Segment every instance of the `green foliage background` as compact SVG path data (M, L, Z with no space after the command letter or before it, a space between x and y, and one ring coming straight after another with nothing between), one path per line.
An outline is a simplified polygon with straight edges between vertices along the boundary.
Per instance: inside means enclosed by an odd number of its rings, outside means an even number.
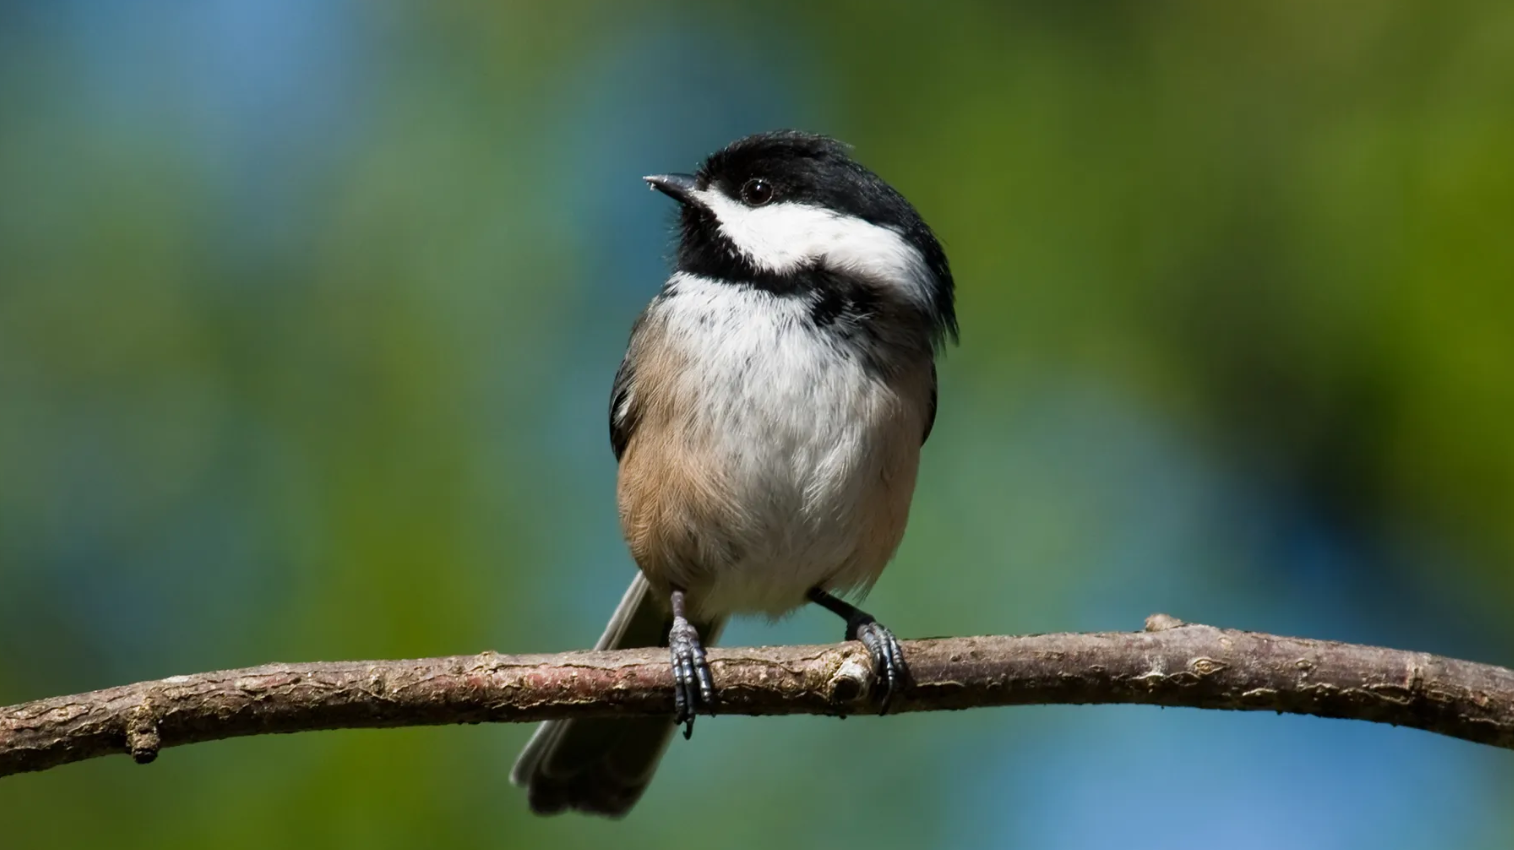
M909 538L869 606L903 635L1135 628L1152 610L1223 625L1377 642L1511 664L1514 642L1514 6L1496 2L1028 2L642 3L65 2L0 7L0 703L262 661L567 649L590 644L633 570L617 539L604 404L630 321L662 280L670 210L636 178L686 167L739 134L785 125L834 133L913 200L944 239L958 277L964 344L943 363L943 408L926 456ZM878 846L1509 846L1514 764L1506 754L1412 732L1306 719L1136 709L1046 708L859 720L717 718L671 752L658 783L628 821L532 820L505 773L528 728L470 727L263 737L168 751L149 769L115 758L0 781L0 847L305 847L866 844ZM730 643L834 640L832 619L807 611L779 624L738 623Z

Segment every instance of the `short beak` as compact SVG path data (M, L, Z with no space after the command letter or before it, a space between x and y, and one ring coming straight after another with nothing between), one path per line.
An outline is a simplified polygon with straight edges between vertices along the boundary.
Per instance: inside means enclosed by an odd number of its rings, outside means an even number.
M665 174L647 176L643 178L653 189L660 191L684 204L689 204L695 202L693 194L696 189L696 180L693 175L685 174Z

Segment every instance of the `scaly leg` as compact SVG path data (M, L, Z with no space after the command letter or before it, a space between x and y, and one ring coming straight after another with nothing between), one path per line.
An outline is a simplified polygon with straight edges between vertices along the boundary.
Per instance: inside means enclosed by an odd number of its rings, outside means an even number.
M691 735L695 717L701 708L709 714L714 715L715 696L711 673L697 630L687 619L685 607L685 592L675 588L671 594L673 622L668 638L675 684L675 701L676 723L685 726L684 736L687 740Z
M865 612L817 587L808 592L810 600L843 618L846 622L845 640L859 640L868 650L873 663L875 675L882 686L880 714L886 714L891 698L902 691L906 681L907 671L901 646L893 633Z

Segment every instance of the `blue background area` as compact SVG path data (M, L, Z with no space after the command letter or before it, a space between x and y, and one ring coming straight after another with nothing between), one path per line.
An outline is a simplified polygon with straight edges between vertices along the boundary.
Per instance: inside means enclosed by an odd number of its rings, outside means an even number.
M1504 4L1388 2L1349 11L1304 4L781 3L758 10L697 3L395 4L287 0L112 3L58 0L0 6L0 704L262 661L555 650L589 646L635 570L618 536L605 420L608 391L631 321L664 278L673 210L638 177L683 169L740 134L787 125L834 133L915 201L943 238L957 274L964 343L942 363L942 401L904 546L867 606L903 636L1133 629L1156 610L1215 625L1397 646L1504 664L1514 657L1514 429L1514 243L1506 238L1514 194L1514 15ZM510 726L339 732L236 740L167 751L150 769L108 758L0 781L0 846L628 846L820 844L977 847L1501 847L1514 840L1509 754L1406 729L1307 718L1136 707L1043 707L880 718L716 718L669 752L657 782L628 821L534 820L505 774L530 729ZM730 644L833 641L840 628L825 612L802 611L778 623L739 621L726 632Z

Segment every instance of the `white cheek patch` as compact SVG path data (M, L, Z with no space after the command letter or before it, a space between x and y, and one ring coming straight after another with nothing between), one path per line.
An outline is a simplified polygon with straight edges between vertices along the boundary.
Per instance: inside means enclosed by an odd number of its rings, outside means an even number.
M712 189L693 193L696 200L714 213L722 233L756 267L778 275L818 262L838 271L853 273L889 283L920 304L931 305L930 271L919 251L894 230L816 206L799 203L778 203L751 208Z

